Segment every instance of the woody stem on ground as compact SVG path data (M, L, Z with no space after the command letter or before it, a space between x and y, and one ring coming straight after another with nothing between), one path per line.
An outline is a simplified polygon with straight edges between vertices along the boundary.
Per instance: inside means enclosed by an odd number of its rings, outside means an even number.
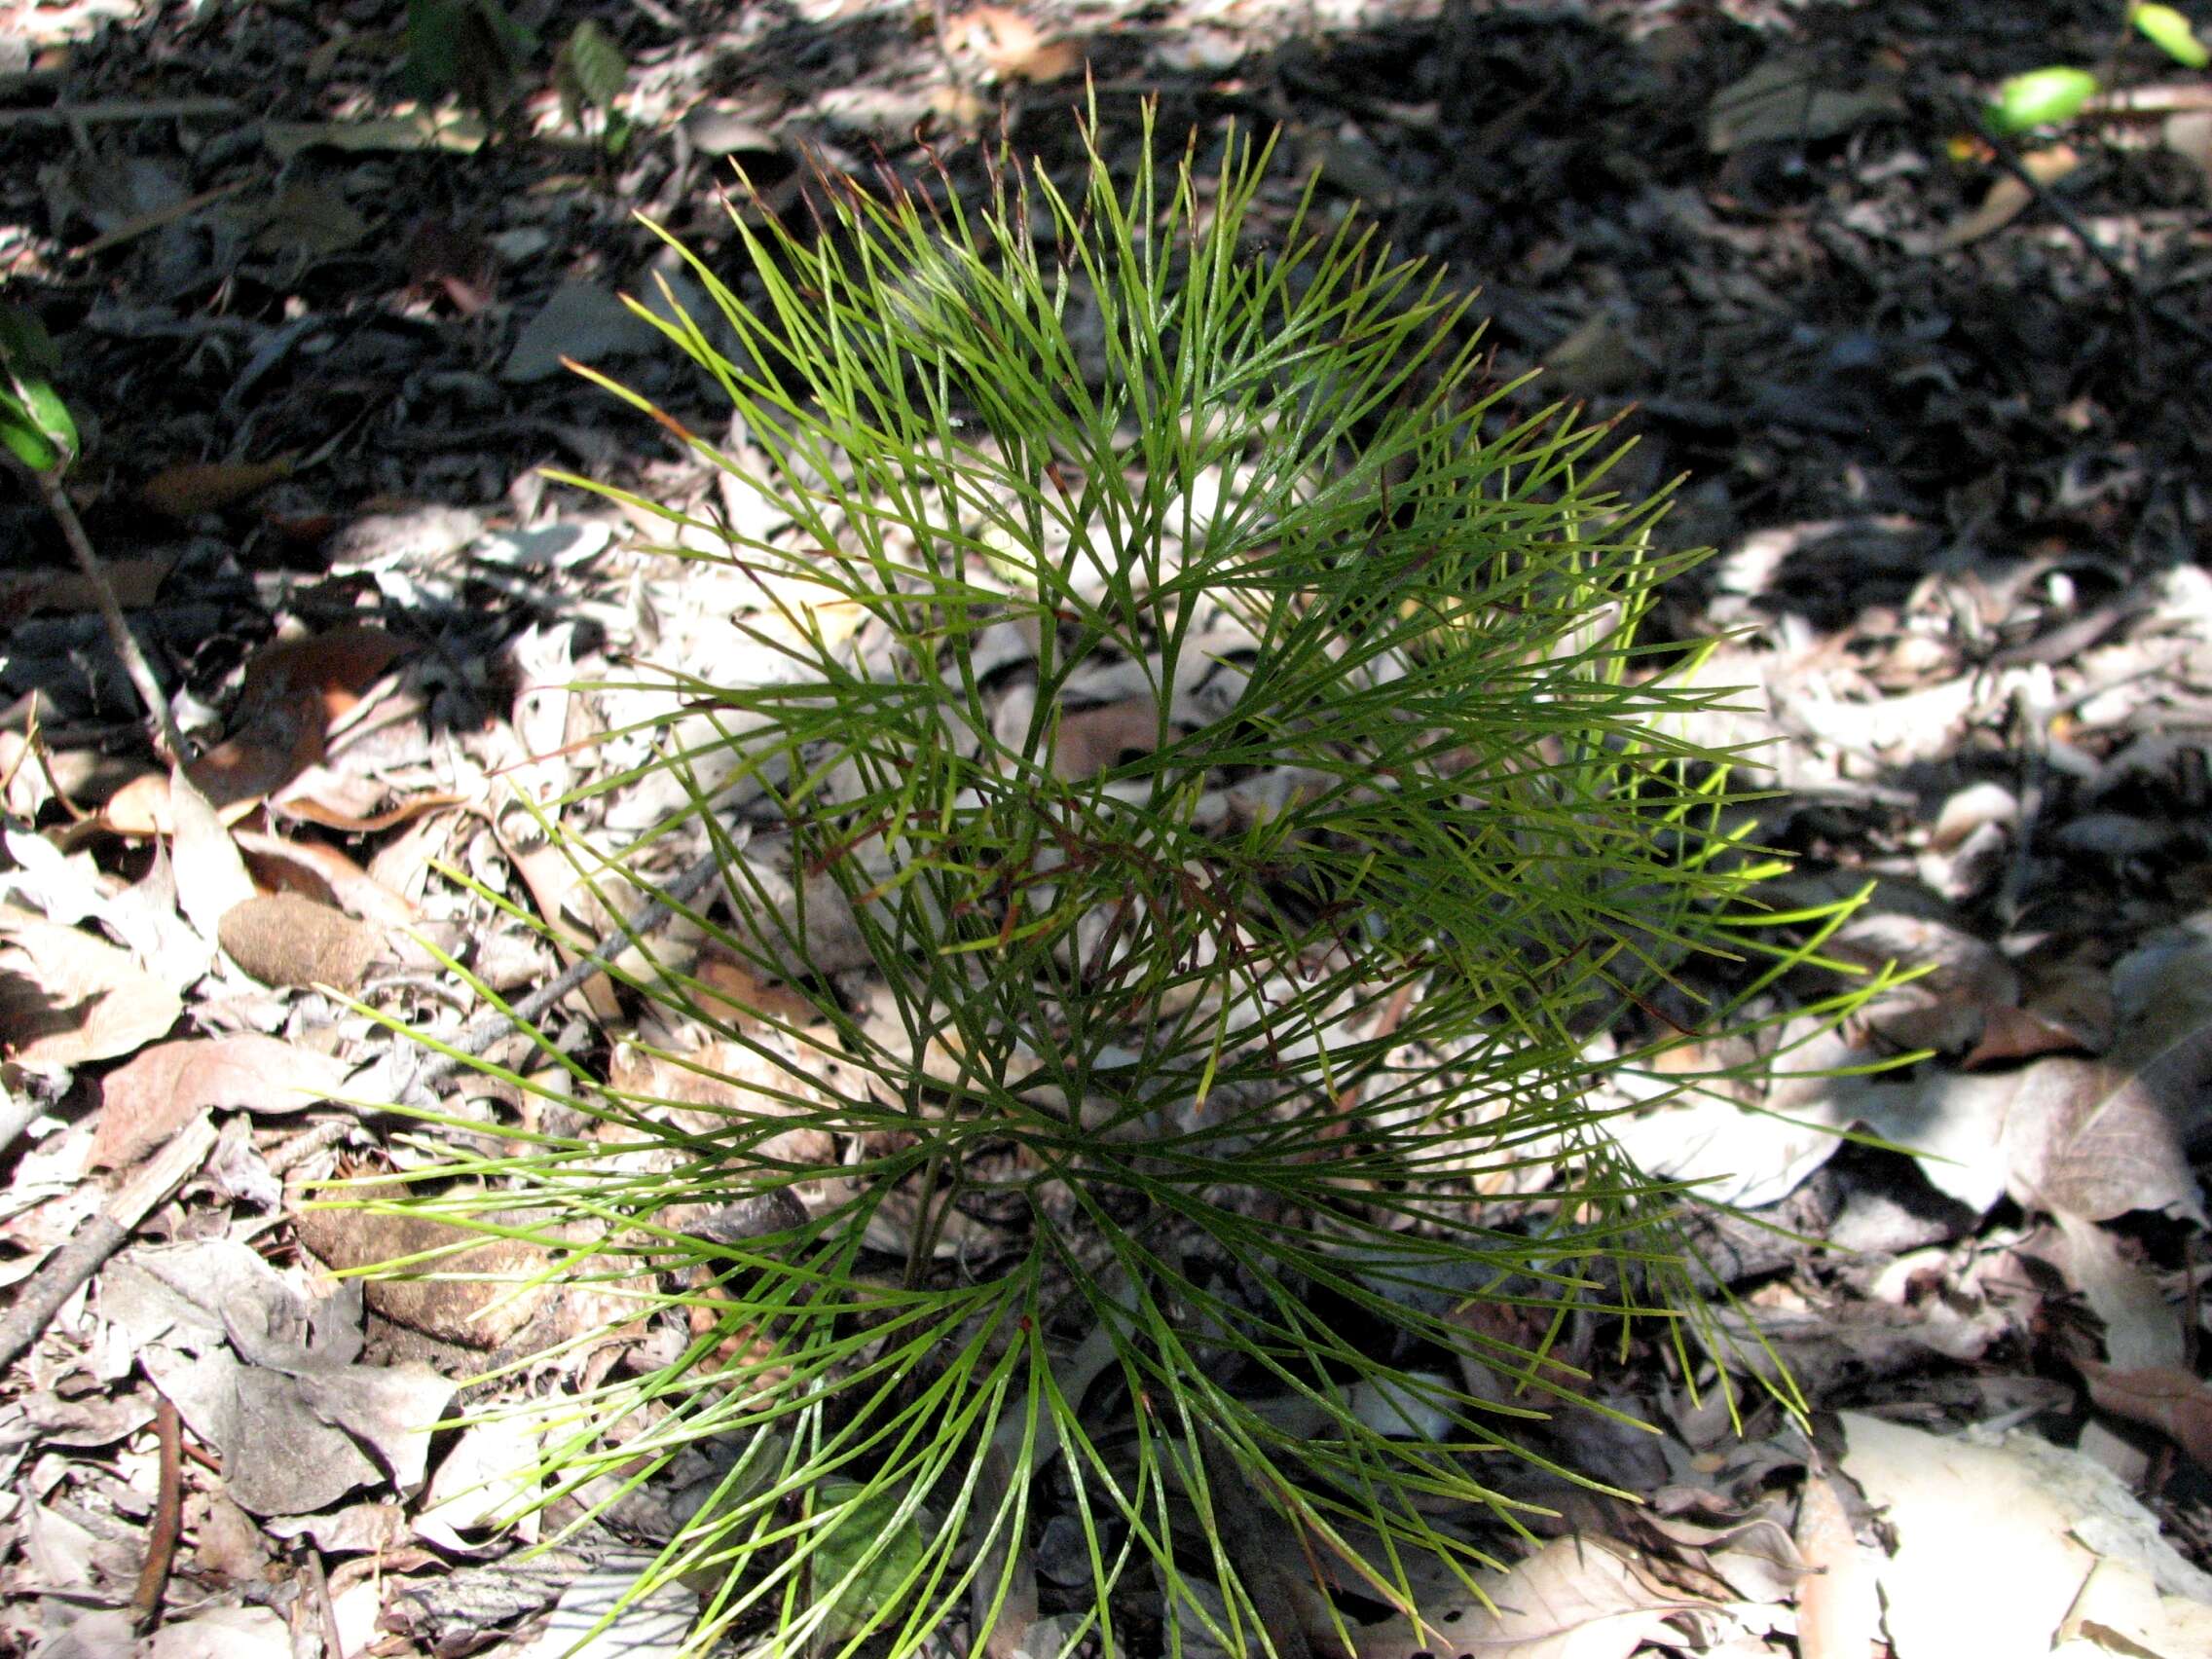
M161 759L169 764L182 764L187 753L168 707L167 700L125 616L103 566L68 496L60 471L55 470L36 473L46 506L57 522L81 571L92 589L111 644L151 721L151 736Z

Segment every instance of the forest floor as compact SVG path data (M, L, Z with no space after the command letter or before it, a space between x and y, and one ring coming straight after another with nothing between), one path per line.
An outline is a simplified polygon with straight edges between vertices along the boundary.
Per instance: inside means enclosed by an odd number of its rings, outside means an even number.
M157 1653L560 1653L649 1556L654 1515L518 1568L478 1476L502 1450L413 1433L542 1308L334 1287L327 1272L393 1253L361 1218L300 1209L311 1182L388 1167L393 1122L344 1107L384 1032L319 988L350 976L397 1015L456 1031L479 1010L428 962L388 960L410 930L462 952L483 983L519 994L559 972L554 947L485 895L583 937L605 928L572 868L498 804L517 788L549 801L619 765L620 699L587 689L642 656L724 672L745 587L656 550L666 528L546 477L572 472L684 508L729 499L706 465L563 362L600 366L703 434L729 431L709 386L619 296L705 297L641 214L723 270L740 257L721 192L734 164L794 223L812 167L973 191L997 136L1058 178L1081 163L1085 65L1108 160L1128 163L1144 103L1209 168L1231 130L1279 133L1262 219L1284 223L1309 176L1325 223L1360 204L1391 244L1478 292L1500 385L1541 368L1500 417L1567 398L1635 441L1611 480L1631 496L1681 481L1657 541L1716 554L1663 593L1653 624L1670 641L1720 640L1700 675L1746 690L1696 738L1766 745L1756 839L1796 859L1795 902L1874 887L1830 954L1926 971L1817 1051L1824 1069L1926 1052L1882 1076L1778 1080L1762 1097L1673 1105L1622 1124L1638 1161L1754 1218L1713 1225L1704 1244L1804 1392L1812 1435L1769 1403L1733 1427L1713 1393L1587 1352L1594 1393L1659 1430L1628 1437L1587 1412L1530 1428L1538 1449L1642 1500L1564 1497L1480 1604L1440 1587L1425 1635L1367 1604L1358 1659L1434 1652L1901 1655L2212 1652L2212 1394L2204 1382L2200 1155L2212 1142L2212 85L2120 33L2118 5L1449 4L1080 3L1054 11L651 0L515 7L541 49L461 48L458 74L498 122L406 102L402 5L0 3L0 298L45 323L86 441L70 493L188 740L214 814L172 796L88 583L34 491L0 498L0 1045L11 1182L0 1209L0 1286L64 1290L0 1384L0 1652ZM2004 77L2055 62L2100 65L2130 94L2014 149L1974 136L1976 108ZM620 148L553 88L552 52L587 16L623 55ZM1087 1567L1047 1518L1035 1529L1030 1650L1049 1654ZM603 981L564 1040L604 1057L636 1014ZM675 1652L683 1619L664 1596L624 1613L622 1653ZM73 1276L64 1251L104 1214L128 1241Z

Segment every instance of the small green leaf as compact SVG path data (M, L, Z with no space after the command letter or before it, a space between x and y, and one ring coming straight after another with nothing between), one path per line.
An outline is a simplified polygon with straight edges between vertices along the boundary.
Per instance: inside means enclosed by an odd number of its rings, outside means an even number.
M625 92L629 71L628 60L618 45L595 22L587 19L576 28L569 43L570 59L580 89L593 105L609 107Z
M901 1499L899 1493L885 1490L864 1496L864 1487L852 1482L827 1482L818 1493L818 1514L826 1510L834 1516L830 1532L812 1559L815 1580L825 1593L835 1587L892 1529L881 1550L838 1595L825 1630L830 1641L841 1641L869 1627L879 1606L897 1600L903 1588L924 1564L926 1540L914 1513L892 1530Z
M572 127L581 127L588 107L607 112L609 150L615 150L615 104L631 80L631 62L608 33L587 17L576 28L553 64L553 87L560 90L560 107Z
M2161 4L2138 4L2130 8L2130 18L2137 30L2176 60L2192 69L2203 69L2212 59L2212 51L2196 38L2190 20L2173 7Z
M1997 100L1988 113L1990 125L1999 134L2012 134L2039 126L2063 122L2071 118L2100 90L2097 78L2086 70L2070 66L2050 66L2011 77L2000 85Z
M79 447L78 431L66 405L53 386L49 373L58 362L58 353L38 319L14 308L0 310L0 443L31 469L45 473L65 468L74 459Z

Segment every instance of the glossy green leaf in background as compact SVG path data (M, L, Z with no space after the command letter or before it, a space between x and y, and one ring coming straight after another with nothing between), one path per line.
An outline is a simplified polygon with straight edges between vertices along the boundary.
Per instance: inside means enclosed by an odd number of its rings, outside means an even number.
M2002 83L1989 113L1989 123L1997 133L2008 135L2040 126L2064 122L2076 114L2099 90L2099 82L2091 72L2073 66L2050 66L2014 76Z
M2192 69L2203 69L2212 59L2212 51L2196 38L2189 18L2173 7L2161 4L2139 4L2130 8L2130 20L2138 31L2179 62Z
M50 377L59 358L53 342L37 319L19 309L0 308L0 443L34 471L51 472L65 469L78 453L79 439L75 423Z

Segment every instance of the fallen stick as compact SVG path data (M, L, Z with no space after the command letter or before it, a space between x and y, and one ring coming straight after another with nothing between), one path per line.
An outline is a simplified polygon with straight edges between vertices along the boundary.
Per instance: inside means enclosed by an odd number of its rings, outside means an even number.
M203 1112L171 1139L124 1183L101 1210L82 1224L69 1242L54 1253L27 1281L0 1328L0 1369L10 1365L39 1338L65 1301L127 1242L136 1227L203 1164L218 1136L208 1115Z

